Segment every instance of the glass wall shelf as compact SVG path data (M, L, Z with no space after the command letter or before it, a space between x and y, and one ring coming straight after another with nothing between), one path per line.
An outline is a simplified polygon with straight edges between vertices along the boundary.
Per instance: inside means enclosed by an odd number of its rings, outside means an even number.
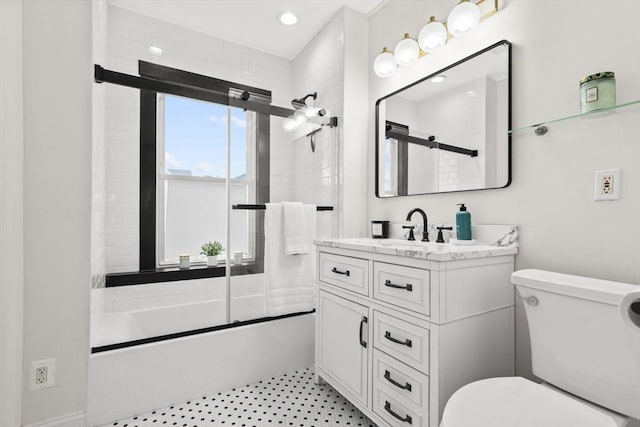
M596 117L610 111L634 105L640 104L640 100L634 101L592 111L568 116L556 119L546 121L510 130L509 133L512 134L530 129L534 130L535 134L539 136L545 135L548 131L548 126L549 124L567 121L578 118Z

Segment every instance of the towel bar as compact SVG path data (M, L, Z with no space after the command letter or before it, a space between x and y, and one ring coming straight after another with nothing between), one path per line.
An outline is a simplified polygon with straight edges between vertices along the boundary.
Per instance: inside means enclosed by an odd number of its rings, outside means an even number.
M237 210L265 210L267 205L263 204L235 204L237 205L232 205L232 209ZM317 206L316 209L318 211L331 211L335 210L333 206Z

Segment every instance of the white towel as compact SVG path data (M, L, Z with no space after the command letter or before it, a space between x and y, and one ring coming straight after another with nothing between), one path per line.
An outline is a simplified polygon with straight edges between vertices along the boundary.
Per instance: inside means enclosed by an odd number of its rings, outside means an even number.
M312 240L315 236L316 222L316 207L312 205L304 205L303 209L307 230L313 230L308 232L310 249L309 253L295 256L285 256L285 250L283 224L283 205L279 203L267 203L265 215L265 310L268 315L277 315L312 310L315 306L315 284L314 280L315 254L311 245Z
M311 235L307 221L305 210L305 206L311 205L304 205L299 202L282 202L283 210L283 222L284 250L286 255L308 254L312 245L312 240Z

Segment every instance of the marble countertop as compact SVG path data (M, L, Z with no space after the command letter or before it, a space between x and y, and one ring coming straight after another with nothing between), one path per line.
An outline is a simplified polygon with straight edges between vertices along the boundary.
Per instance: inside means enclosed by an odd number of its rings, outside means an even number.
M349 238L347 239L323 239L313 241L318 246L356 250L436 261L449 261L480 258L500 256L517 254L518 250L517 244L502 245L498 242L491 244L457 245L446 243L423 242L394 239Z

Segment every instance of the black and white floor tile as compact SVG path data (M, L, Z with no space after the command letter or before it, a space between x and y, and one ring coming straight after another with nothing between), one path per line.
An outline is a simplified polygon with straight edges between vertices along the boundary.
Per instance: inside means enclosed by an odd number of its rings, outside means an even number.
M108 424L103 427L148 427L152 426L183 427L250 427L289 426L312 427L323 426L376 427L370 420L328 384L315 385L313 369L309 368L299 371L224 392L179 404Z

